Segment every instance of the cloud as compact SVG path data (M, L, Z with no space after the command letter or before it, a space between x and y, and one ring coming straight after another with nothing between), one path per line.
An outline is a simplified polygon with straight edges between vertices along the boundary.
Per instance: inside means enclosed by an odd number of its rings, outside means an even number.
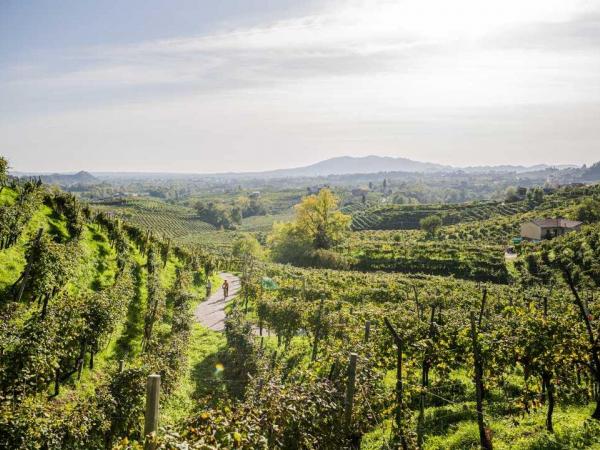
M478 42L493 42L505 50L515 49L517 41L523 41L517 52L534 45L535 39L522 39L529 33L539 41L555 34L546 30L567 29L562 33L568 36L571 22L556 22L574 15L580 2L537 1L519 2L512 0L492 4L473 0L458 0L451 2L425 0L342 2L313 15L278 21L269 24L220 32L208 35L159 40L123 46L88 48L39 63L36 76L18 70L12 79L5 79L5 83L13 88L32 89L89 89L96 90L121 89L125 86L184 86L192 90L204 90L266 87L315 78L350 78L358 75L395 73L400 78L412 71L444 70L450 60L470 64L478 58L476 50L484 51ZM590 19L586 17L587 28L580 26L578 36L587 32L594 40L597 35Z
M600 44L600 9L580 14L562 21L548 22L537 21L531 23L508 27L487 37L485 43L494 47L544 50L552 52L579 51L591 51L596 52Z
M452 148L454 159L472 159L482 144L508 158L501 145L519 149L512 157L527 157L524 149L538 142L560 154L557 145L574 144L573 157L585 159L584 147L598 142L599 135L590 128L590 105L600 104L600 60L597 49L598 10L586 2L554 0L483 2L476 0L436 1L432 0L370 1L335 2L307 16L218 31L211 34L140 42L136 44L73 49L3 70L0 76L0 116L4 146L29 154L22 164L34 164L42 159L30 155L50 147L66 161L86 162L100 151L92 168L108 169L111 164L156 170L164 165L164 148L173 159L163 170L224 170L235 161L248 169L274 168L289 161L298 165L326 155L354 152L395 154L448 162L446 150ZM223 156L210 167L202 165L216 153ZM550 140L553 130L561 130L560 139ZM515 118L522 126L513 126L512 110ZM586 126L577 126L576 116Z

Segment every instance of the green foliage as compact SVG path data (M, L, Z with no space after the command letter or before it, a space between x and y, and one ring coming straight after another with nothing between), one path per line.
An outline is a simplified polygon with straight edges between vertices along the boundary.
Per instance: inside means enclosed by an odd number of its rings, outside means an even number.
M42 233L31 241L26 253L26 264L19 287L19 289L24 289L30 300L42 301L45 306L50 299L55 296L58 292L74 274L77 266L80 252L78 245L74 242L63 244L54 242L47 234Z
M81 206L74 195L66 193L58 192L48 198L51 207L59 214L64 215L69 235L76 240L82 234L84 219L83 214L83 210Z
M338 200L329 189L321 189L317 195L312 195L304 198L301 203L296 206L296 219L294 224L298 231L307 238L315 249L328 249L341 242L348 230L351 218L338 210Z
M434 236L439 228L442 226L442 221L441 217L436 215L432 215L424 218L420 220L420 226L422 230L423 230L431 236Z
M268 213L263 201L258 197L244 197L237 198L236 204L240 209L243 218L255 216L262 216Z
M544 193L543 189L539 187L538 187L533 188L528 190L526 195L528 203L533 206L538 205L542 203L544 199Z
M273 260L280 262L294 262L298 264L304 263L314 248L307 236L300 232L300 230L291 223L280 223L274 225L272 233L270 234L268 243Z
M517 188L513 186L511 186L506 189L505 194L505 201L508 203L513 203L518 201L522 198L518 195Z
M141 448L144 384L148 373L160 373L162 386L161 410L171 428L159 431L160 448L334 449L356 446L363 436L376 434L380 449L399 445L400 430L413 446L418 425L427 448L476 448L478 444L472 375L474 361L469 316L475 312L485 383L484 418L492 428L495 448L586 448L599 441L597 421L583 422L594 403L599 306L595 300L600 282L600 239L596 225L539 245L524 245L511 280L504 273L502 243L526 214L572 214L595 188L583 188L530 199L508 206L496 203L439 208L406 206L389 208L417 224L421 218L438 214L444 223L467 222L443 227L432 239L420 231L346 234L347 218L337 215L330 199L315 197L298 209L298 222L277 227L270 239L274 255L318 267L334 267L338 270L306 269L272 264L245 256L261 249L256 239L222 232L235 252L235 264L242 274L242 296L250 305L233 300L224 336L192 326L191 311L197 298L198 283L230 257L229 253L190 252L109 214L90 213L71 197L47 190L44 207L30 197L34 219L25 220L17 241L0 253L15 260L13 281L24 275L0 306L0 447L64 449ZM384 316L396 327L403 345L403 399L400 428L392 426L395 410L396 343L383 323ZM349 352L359 354L352 421L347 431L342 424ZM13 187L4 191L2 206L12 207L19 197ZM262 276L273 278L275 290L260 289ZM137 351L135 330L144 335L144 352ZM108 264L110 274L100 283L91 283ZM556 425L554 434L542 430L553 415ZM365 270L385 270L389 273L339 270L362 265ZM364 341L365 320L371 321L370 340ZM125 371L116 371L117 359L126 359ZM264 338L255 337L254 321L258 321ZM25 293L19 301L12 301L22 285ZM239 207L243 216L243 201L226 208ZM37 228L48 229L36 240ZM174 421L190 412L184 423ZM364 438L363 448L374 441ZM114 344L119 335L125 344Z
M517 195L515 190L510 202L502 201L480 201L465 203L397 204L372 205L361 208L343 208L352 213L352 230L415 230L420 228L420 220L432 215L440 215L444 227L459 227L465 230L459 238L466 238L475 233L480 233L487 237L494 237L496 233L491 231L500 228L503 232L502 238L504 242L518 232L518 226L522 221L542 217L564 217L575 216L575 210L587 197L598 196L600 189L597 185L578 187L565 187L557 190L553 193L545 194L543 189L538 187L527 190L527 194Z
M414 231L362 231L354 233L336 250L348 257L349 267L356 270L413 273L423 273L435 275L453 275L459 278L506 283L509 279L504 256L504 249L499 245L491 245L483 241L476 240L466 241L427 237L424 232Z
M4 253L21 256L26 264L20 266L21 277L0 305L0 448L91 449L110 448L113 441L124 436L139 439L146 377L151 370L163 374L163 392L167 395L172 392L185 367L190 324L191 273L178 269L173 278L159 276L163 265L160 255L168 254L169 263L165 271L171 271L173 258L182 267L193 258L187 252L152 238L105 215L92 215L71 196L49 190L43 207L39 202L30 203L36 220L26 224L31 237L29 244L23 238ZM147 251L150 286L150 309L155 333L149 333L148 348L152 354L129 356L131 367L118 374L106 367L107 361L116 369L116 361L108 358L114 347L114 337L124 321L128 307L144 298L145 286L133 286L144 279L132 275L132 259L143 260L134 245ZM116 264L109 277L101 277L100 272ZM169 302L164 302L164 290L169 290ZM42 231L50 225L50 232Z
M138 229L145 235L147 229L156 235L174 238L183 238L187 236L214 231L214 226L198 218L194 209L182 206L174 205L159 201L146 199L129 199L120 201L97 203L93 204L94 210L117 216L126 221L130 228Z
M583 222L587 223L591 223L600 221L600 200L596 198L589 197L582 200L581 204L578 208L576 212L576 219Z
M3 189L7 182L8 178L8 171L9 165L8 161L5 157L1 156L0 157L0 193L2 189Z
M241 235L234 241L232 249L232 255L239 259L249 258L260 259L263 257L263 250L261 245L255 237L247 233Z
M300 204L296 206L296 217L294 222L285 224L275 224L268 241L272 258L279 262L290 262L301 265L309 265L319 267L341 267L348 266L343 257L334 254L328 250L341 243L347 234L351 218L337 210L338 199L327 189L322 189L318 195L312 195L304 198Z
M242 223L242 209L238 206L234 206L230 207L222 203L210 202L207 203L199 202L194 205L199 219L220 228L229 229L234 229Z
M39 187L36 183L30 182L16 185L14 192L16 194L14 202L9 205L0 206L0 250L9 248L16 244L26 225L32 219L34 212L40 207L40 198ZM0 183L0 190L4 186Z
M242 397L244 393L246 385L251 375L255 374L257 369L256 350L253 340L251 324L243 318L243 314L236 308L228 317L225 323L225 333L227 341L227 346L220 355L220 359L223 363L224 367L224 373L230 392L237 397Z

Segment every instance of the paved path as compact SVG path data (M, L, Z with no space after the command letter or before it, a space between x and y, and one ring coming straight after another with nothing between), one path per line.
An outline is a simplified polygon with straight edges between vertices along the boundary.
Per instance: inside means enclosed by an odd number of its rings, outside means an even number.
M226 314L224 309L226 305L238 292L241 286L239 277L229 273L220 273L221 278L228 281L229 285L229 295L227 299L224 298L221 286L218 287L208 299L199 304L194 313L195 320L202 325L214 331L224 331L224 322Z

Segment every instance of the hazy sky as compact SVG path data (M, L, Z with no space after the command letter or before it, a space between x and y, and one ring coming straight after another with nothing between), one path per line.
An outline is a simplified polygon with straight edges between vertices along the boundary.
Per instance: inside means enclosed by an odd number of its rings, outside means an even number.
M600 1L556 0L398 0L394 1L282 0L101 0L0 0L0 153L9 157L14 170L41 171L103 170L203 172L257 170L304 165L333 156L380 154L455 165L560 163L589 163L600 159Z

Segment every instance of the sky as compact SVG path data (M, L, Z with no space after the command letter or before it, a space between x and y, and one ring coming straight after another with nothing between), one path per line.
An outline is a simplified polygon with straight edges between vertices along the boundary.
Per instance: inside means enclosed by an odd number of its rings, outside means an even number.
M600 159L600 0L366 0L163 0L0 0L0 153L8 157L14 171L137 171L198 173L265 170L306 165L331 157L382 155L461 166L497 164L589 164Z

